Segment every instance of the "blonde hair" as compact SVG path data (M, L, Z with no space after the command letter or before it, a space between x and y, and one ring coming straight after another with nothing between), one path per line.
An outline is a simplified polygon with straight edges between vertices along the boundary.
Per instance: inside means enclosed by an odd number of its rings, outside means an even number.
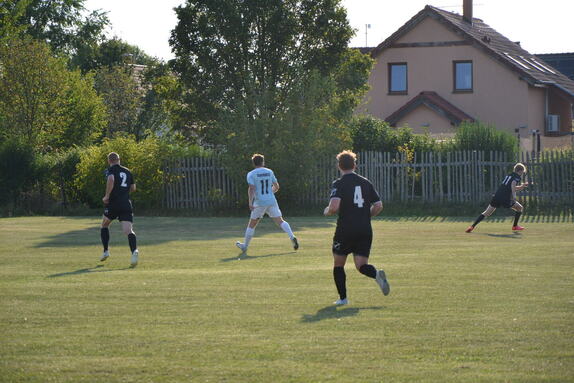
M528 172L527 171L527 169L525 165L521 163L517 163L514 167L513 170L515 173L521 171L524 173Z
M344 171L348 170L352 170L355 168L356 164L356 159L357 157L355 153L349 150L345 150L341 152L336 156L336 157L338 161L339 168Z

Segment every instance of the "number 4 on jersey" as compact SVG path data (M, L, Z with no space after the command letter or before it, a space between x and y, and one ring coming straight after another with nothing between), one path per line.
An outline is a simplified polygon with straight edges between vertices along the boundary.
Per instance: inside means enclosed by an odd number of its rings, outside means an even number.
M362 208L364 204L364 200L362 196L362 191L360 186L356 186L355 188L354 195L353 203L357 205L360 208Z

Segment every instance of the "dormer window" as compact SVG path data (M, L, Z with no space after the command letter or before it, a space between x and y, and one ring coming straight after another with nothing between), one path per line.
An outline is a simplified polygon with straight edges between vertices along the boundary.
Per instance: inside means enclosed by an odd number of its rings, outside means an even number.
M400 94L405 95L408 91L407 68L407 63L388 63L389 79L389 94Z
M454 92L473 92L473 61L453 61L453 70Z

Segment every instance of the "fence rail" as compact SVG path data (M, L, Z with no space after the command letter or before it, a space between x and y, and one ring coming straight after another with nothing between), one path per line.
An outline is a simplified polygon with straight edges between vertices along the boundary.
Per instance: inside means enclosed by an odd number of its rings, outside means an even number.
M533 184L519 193L520 198L527 199L529 203L574 203L574 158L571 151L552 151L532 154L528 152L521 153L518 158L509 158L506 153L487 151L460 151L444 153L417 153L413 155L402 153L358 152L358 173L371 180L384 201L418 201L428 203L449 203L486 202L516 162L522 162L529 169L523 180ZM218 157L206 158L197 157L172 160L166 163L164 169L166 176L164 206L168 208L180 208L206 210L216 207L233 206L245 203L244 185L236 185L226 173ZM302 205L321 205L326 203L331 183L338 175L334 157L318 159L309 177L302 181L300 194L295 197Z

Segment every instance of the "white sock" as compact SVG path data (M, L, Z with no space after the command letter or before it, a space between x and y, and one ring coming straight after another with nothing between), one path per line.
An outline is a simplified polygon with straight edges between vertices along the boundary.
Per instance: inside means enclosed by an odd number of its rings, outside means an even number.
M290 239L293 239L294 237L294 235L292 231L288 222L284 221L280 226L283 231L285 231L288 235Z
M254 228L247 227L246 229L244 243L246 248L247 247L248 247L251 240L254 234L255 230Z

